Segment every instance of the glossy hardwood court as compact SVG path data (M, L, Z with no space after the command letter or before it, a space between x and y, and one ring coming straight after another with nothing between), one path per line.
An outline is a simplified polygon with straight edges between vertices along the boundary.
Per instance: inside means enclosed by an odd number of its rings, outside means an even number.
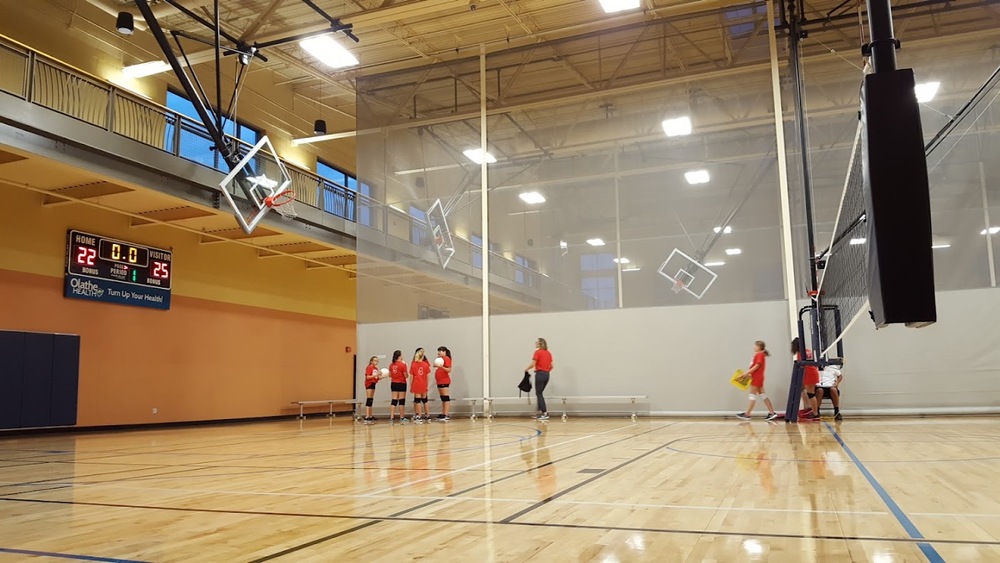
M0 450L0 560L21 561L34 557L105 561L617 561L1000 561L1000 418L958 418L864 419L794 425L714 420L555 419L545 422L511 418L443 423L363 426L342 418L119 432L3 438Z

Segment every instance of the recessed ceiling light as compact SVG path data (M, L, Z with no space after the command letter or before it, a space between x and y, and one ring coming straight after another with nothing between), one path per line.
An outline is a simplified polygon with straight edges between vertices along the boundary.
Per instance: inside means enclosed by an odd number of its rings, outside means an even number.
M946 243L941 243L943 244L932 245L932 249L944 249L949 248L952 246L950 244Z
M700 184L708 183L710 179L708 171L703 169L699 170L689 171L685 173L685 178L689 184L693 185Z
M985 229L981 231L980 235L985 235L989 234L991 235L996 234L1000 231L1000 227L990 227L987 229Z
M298 43L303 49L322 63L330 67L335 69L358 65L359 61L349 51L328 35L323 35L302 40Z
M730 226L720 227L716 226L718 227L714 227L713 231L716 233L731 234L732 232L732 227Z
M544 196L537 192L526 192L519 195L519 196L525 203L532 204L537 204L544 203L546 200Z
M592 238L585 241L592 246L602 246L606 243L600 238Z
M629 264L630 260L626 257L621 257L623 258L615 258L612 260L616 263L623 264Z
M161 60L147 62L128 66L122 69L122 73L127 76L133 78L140 78L164 72L171 69L169 64Z
M716 267L725 265L725 261L717 261L713 262L708 262L703 264L704 266L709 267Z
M742 250L738 248L730 248L725 250L725 253L730 256L739 255L742 253Z
M918 103L925 103L931 101L935 96L940 86L940 82L925 82L927 83L916 84L914 89Z
M562 240L561 239L559 243L560 249L564 250L568 249L568 244L566 241Z
M468 158L477 164L481 165L484 161L489 164L496 163L497 159L493 155L488 152L484 152L479 147L474 149L469 149L462 152Z
M690 118L686 116L682 117L669 119L662 121L662 126L666 136L671 137L688 135L692 133L692 124Z
M626 10L639 8L641 4L641 0L599 0L602 7L606 13L614 13Z
M866 243L867 239L863 237L858 237L860 238L852 238L849 242L850 245L859 245L864 244Z

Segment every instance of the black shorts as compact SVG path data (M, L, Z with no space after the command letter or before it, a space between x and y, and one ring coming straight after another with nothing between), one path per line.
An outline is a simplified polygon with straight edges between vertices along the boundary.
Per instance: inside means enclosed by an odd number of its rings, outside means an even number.
M443 389L447 390L449 388L450 384L438 384L437 387L439 391Z
M368 390L375 390L376 388L376 384L372 383L374 384L370 384L366 385L365 389Z
M404 382L391 382L390 388L392 392L407 392L407 384Z

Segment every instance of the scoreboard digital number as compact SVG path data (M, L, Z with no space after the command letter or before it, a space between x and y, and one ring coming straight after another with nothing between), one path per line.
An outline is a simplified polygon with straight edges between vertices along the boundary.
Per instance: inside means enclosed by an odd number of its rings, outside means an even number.
M67 236L67 262L65 296L69 297L164 309L169 308L172 273L172 252L165 250L75 230L69 230Z

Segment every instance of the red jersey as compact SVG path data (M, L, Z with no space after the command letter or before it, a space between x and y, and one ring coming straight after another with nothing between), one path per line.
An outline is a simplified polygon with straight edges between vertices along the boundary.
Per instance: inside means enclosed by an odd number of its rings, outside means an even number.
M551 371L553 362L551 353L546 349L538 349L534 352L533 359L535 362L535 369L538 370L547 372Z
M412 377L412 392L415 394L427 394L428 382L428 377L431 371L430 363L425 359L411 362L410 373Z
M443 366L437 368L435 372L435 378L437 385L450 385L451 381L450 374L446 369L452 367L452 362L451 358L447 356L443 356L444 363Z
M819 381L819 369L815 366L805 366L803 374L803 385L816 385ZM805 356L806 360L813 360L813 353L807 349L805 351ZM802 355L800 352L797 359L802 360Z
M398 360L392 363L389 368L390 374L390 381L394 383L406 383L407 379L407 366L402 360Z
M370 364L366 367L365 374L365 387L374 386L377 382L380 374L379 369L375 366Z
M759 366L751 375L751 385L758 387L762 387L764 383L766 364L766 355L762 352L757 352L754 356L752 364Z

